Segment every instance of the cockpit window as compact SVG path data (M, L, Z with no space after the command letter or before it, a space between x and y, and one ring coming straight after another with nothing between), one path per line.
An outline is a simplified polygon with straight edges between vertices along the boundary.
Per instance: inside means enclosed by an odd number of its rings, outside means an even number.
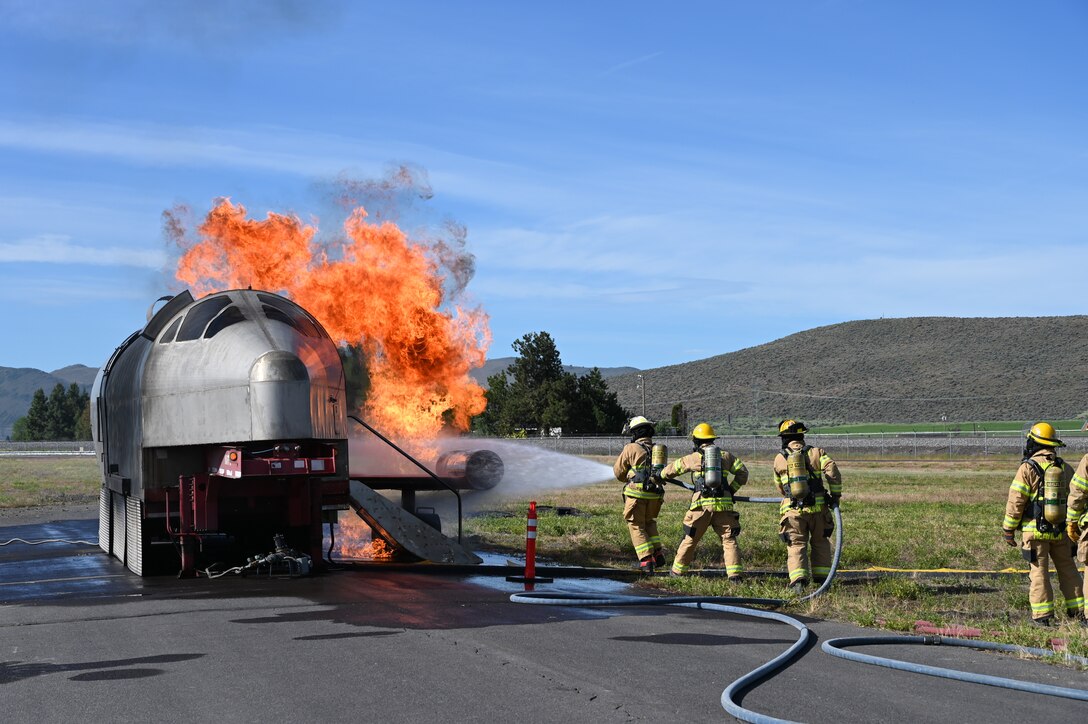
M262 294L258 294L258 298L264 303L262 308L267 318L284 323L294 328L304 336L315 338L323 338L324 336L319 328L307 314L296 305L280 297Z
M177 342L199 339L202 335L209 322L232 302L226 295L205 300L194 305L186 314L177 336Z
M211 321L203 335L205 339L211 338L223 329L234 324L244 321L245 317L241 311L237 306L231 305Z
M167 330L158 342L161 344L167 344L174 341L174 338L182 321L182 317L179 317L172 322Z

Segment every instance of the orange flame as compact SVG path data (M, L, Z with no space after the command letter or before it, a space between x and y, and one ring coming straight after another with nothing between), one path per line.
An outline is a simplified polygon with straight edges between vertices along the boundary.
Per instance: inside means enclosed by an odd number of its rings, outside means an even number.
M336 544L336 553L339 558L348 559L361 559L388 560L394 556L395 549L387 544L385 540L373 536L373 532L369 525L352 513L346 512L339 517Z
M199 296L225 289L251 287L286 294L316 317L337 343L362 344L371 385L362 416L387 434L418 440L437 437L447 423L463 431L486 406L482 388L471 379L469 371L484 364L491 337L485 312L447 303L439 260L449 256L450 247L441 241L428 245L414 242L390 220L374 224L363 207L355 208L344 224L345 237L323 249L314 243L317 226L305 224L298 217L271 213L263 220L246 219L246 208L222 198L197 228L199 241L187 244L178 210L165 213L167 231L183 249L175 275ZM460 277L453 286L455 295L464 285Z

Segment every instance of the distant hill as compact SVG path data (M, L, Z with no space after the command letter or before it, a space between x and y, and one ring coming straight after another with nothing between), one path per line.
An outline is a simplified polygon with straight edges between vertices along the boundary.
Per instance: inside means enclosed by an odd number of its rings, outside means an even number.
M740 429L764 429L788 416L808 423L895 422L1018 421L1079 418L1088 415L1088 358L1083 345L1088 336L1088 316L1025 318L962 318L930 317L855 321L816 328L754 347L701 360L644 371L647 415L654 419L669 417L673 403L683 402L690 424L705 420ZM609 378L608 383L625 408L641 413L642 393L633 374Z
M1088 417L1088 356L1082 346L1088 337L1088 316L1013 318L925 317L855 321L815 328L754 347L686 363L641 371L632 367L600 368L622 405L634 414L641 413L642 397L636 373L645 379L646 414L654 420L668 417L675 402L683 403L690 426L703 419L736 431L768 430L776 421L789 416L811 424L883 422L896 423L1006 421L1073 419ZM74 382L89 388L98 370L78 364L51 372L0 367L0 439L9 435L13 421L25 413L35 389ZM492 359L471 374L484 387L488 377L508 367L515 357ZM591 368L566 366L566 370L582 376Z
M488 377L503 371L515 361L516 357L503 357L505 358L488 359L482 368L474 370L470 373L474 380L486 389ZM614 368L599 368L602 376L606 378L639 372L638 368L630 367L616 367ZM593 368L564 365L563 369L578 376L583 376Z
M48 395L58 383L66 388L73 382L89 390L99 369L80 365L71 365L49 373L31 368L18 368L0 367L0 439L5 439L10 436L13 423L20 417L25 415L36 390L40 388Z

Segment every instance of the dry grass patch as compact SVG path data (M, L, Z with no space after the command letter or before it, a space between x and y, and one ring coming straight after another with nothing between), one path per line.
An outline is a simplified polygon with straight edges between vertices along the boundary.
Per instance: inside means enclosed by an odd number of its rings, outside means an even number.
M0 458L0 508L11 507L24 507L76 502L83 503L97 501L101 482L101 473L96 460L92 457L8 457Z

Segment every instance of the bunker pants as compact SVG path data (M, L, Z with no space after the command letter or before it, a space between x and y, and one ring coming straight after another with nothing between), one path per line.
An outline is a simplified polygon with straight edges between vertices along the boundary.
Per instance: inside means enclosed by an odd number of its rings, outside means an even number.
M641 499L624 496L625 503L624 510L624 519L628 525L631 541L639 561L662 550L662 545L656 520L663 503L663 499Z
M721 540L724 562L728 577L733 578L739 577L743 571L742 559L736 539L740 532L739 515L736 511L717 511L701 509L688 511L683 521L684 537L677 551L671 571L679 576L687 572L695 556L697 545L707 530L712 527Z
M833 530L833 520L827 508L816 512L789 511L780 521L780 536L787 546L787 564L790 583L803 579L820 580L826 578L830 571L832 557L829 537ZM811 577L810 574L810 548L811 550Z
M1074 561L1070 541L1065 537L1057 541L1035 539L1029 533L1022 543L1022 550L1030 565L1029 572L1029 598L1032 619L1045 618L1054 614L1054 594L1049 573L1050 562L1054 564L1067 611L1071 617L1081 617L1084 605L1080 576Z

